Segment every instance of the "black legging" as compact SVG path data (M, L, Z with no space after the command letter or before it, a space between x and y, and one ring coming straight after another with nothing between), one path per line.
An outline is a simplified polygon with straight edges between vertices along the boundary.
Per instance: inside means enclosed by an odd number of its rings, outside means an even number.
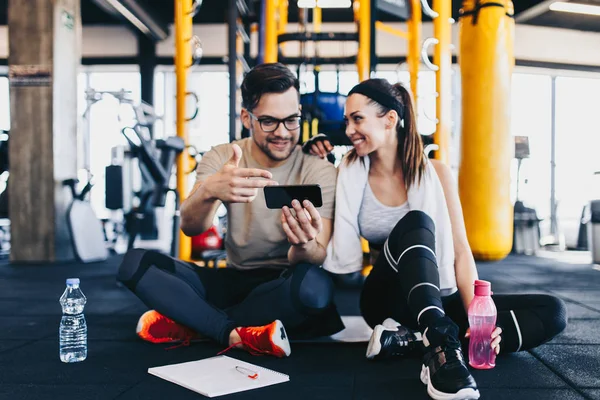
M173 258L158 252L139 249L133 249L126 254L119 268L117 277L150 308L202 334L228 346L230 332L237 326L261 326L278 319L282 321L291 338L330 335L344 328L333 302L333 283L325 271L315 265L301 264L287 270L261 269L244 271L227 268L223 269L203 268Z
M411 246L420 245L428 248L416 247L406 252L396 266L389 263L383 249L365 283L360 300L361 311L368 324L373 327L390 317L402 324L423 331L431 324L443 317L449 317L459 327L459 338L463 338L468 326L468 319L458 291L448 296L440 296L439 275L435 258L429 249L435 250L434 224L428 215L419 211L411 211L395 226L387 241L392 261L397 260L402 253ZM497 324L503 329L501 349L503 353L530 349L548 341L564 330L567 323L565 302L553 296L538 294L529 295L492 295L498 311Z

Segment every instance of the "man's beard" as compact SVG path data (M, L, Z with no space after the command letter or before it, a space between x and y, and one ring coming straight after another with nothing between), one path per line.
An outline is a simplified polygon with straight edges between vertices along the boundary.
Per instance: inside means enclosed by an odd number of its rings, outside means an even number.
M267 140L266 139L264 143L260 143L253 137L254 143L271 159L275 161L283 161L290 157L294 149L294 145L290 145L293 139L289 139L288 141L290 144L287 144L290 146L286 154L282 156L283 155L278 155L273 153L269 147L269 141Z

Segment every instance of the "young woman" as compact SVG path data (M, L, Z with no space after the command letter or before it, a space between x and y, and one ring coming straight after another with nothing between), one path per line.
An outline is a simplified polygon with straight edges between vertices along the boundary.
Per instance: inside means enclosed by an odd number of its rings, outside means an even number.
M430 396L435 399L472 399L480 396L462 353L460 340L468 338L468 321L466 311L474 295L473 285L478 276L475 263L467 239L460 202L450 169L444 163L427 159L423 152L423 144L416 128L416 119L410 94L402 85L392 85L383 79L370 79L355 86L348 95L345 114L347 134L354 146L340 164L336 193L336 204L333 236L330 242L324 268L334 273L348 273L362 269L362 252L360 237L367 239L376 259L372 270L365 282L360 301L362 315L374 330L367 351L368 359L401 354L416 346L420 335L425 352L421 375ZM495 352L508 352L530 349L551 339L566 327L565 303L555 297L544 295L493 295L498 311L497 327L492 334L491 345ZM332 148L328 141L318 139L309 146L311 153L324 157Z

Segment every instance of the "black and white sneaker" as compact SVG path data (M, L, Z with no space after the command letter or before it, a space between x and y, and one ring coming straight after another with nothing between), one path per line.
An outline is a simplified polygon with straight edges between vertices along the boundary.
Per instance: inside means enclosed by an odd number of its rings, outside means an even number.
M396 329L403 325L391 318L387 318L382 324L384 327L392 329ZM421 333L419 332L418 332L419 334Z
M459 343L453 340L448 340L443 345L432 348L425 354L422 367L420 378L423 383L427 385L427 393L432 399L439 400L457 400L478 399L480 396L475 380L471 375L464 360Z
M421 332L414 332L410 329L401 325L389 317L380 325L376 325L371 336L366 353L368 359L393 357L405 355L413 351L422 346Z

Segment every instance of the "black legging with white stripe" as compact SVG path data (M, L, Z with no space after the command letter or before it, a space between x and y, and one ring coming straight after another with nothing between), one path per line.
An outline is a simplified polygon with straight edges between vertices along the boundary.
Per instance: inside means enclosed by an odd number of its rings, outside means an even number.
M285 326L290 338L304 339L330 335L343 329L343 324L333 302L333 283L324 270L315 265L301 264L285 269L260 268L251 270L200 268L193 264L176 259L156 251L132 248L124 257L117 274L117 279L124 284L150 308L224 345L228 345L230 332L238 326L250 326L265 325L276 319L281 320Z
M390 317L402 324L422 332L441 318L452 321L459 327L459 338L463 338L468 326L468 320L458 291L446 296L441 296L438 270L435 258L432 251L435 247L434 223L425 213L418 211L411 211L396 225L389 237L364 285L360 301L361 311L368 324L373 327ZM503 353L530 349L548 341L565 329L567 322L565 304L559 299L550 295L533 294L529 295L492 295L498 311L497 325L503 329L501 349ZM393 261L400 259L397 264Z

